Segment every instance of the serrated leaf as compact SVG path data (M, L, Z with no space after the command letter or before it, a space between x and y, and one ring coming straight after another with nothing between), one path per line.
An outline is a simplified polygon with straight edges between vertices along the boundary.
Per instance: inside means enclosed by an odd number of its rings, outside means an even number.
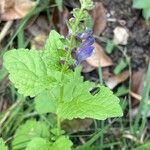
M65 47L63 42L62 42L64 39L64 37L62 36L54 30L53 29L50 33L48 38L46 42L45 49L46 51L52 53L53 55L53 51L56 51L60 49L64 49ZM58 54L57 56L59 56Z
M74 17L75 18L71 18L69 21L69 25L68 23L69 28L74 29L75 27L75 22L76 18L79 18L80 22L76 30L76 33L81 33L85 31L85 27L90 28L94 27L93 26L93 22L92 18L87 11L88 10L83 10L81 15L80 11L82 11L78 8L74 8L76 9L73 9L72 13Z
M72 85L73 83L74 85L74 81L77 85L77 83L82 81L83 79L84 78L80 78L76 77L78 73L77 71L76 74L73 72L72 71L69 75L65 75L64 73L64 80L62 84L58 84L58 85L41 93L35 97L35 108L36 110L39 114L50 113L50 112L55 113L57 112L58 104L58 102L60 98L60 89L63 83L63 85L65 85L64 89L63 100L66 101L71 97L70 93L72 92L68 93L68 89L69 91L73 91L74 89ZM70 81L71 78L75 79L72 81ZM58 77L58 80L62 78L60 77L62 76Z
M89 15L86 16L85 25L86 27L92 29L94 25L93 20L93 18Z
M52 95L51 91L44 91L35 98L35 108L38 113L41 114L53 112L53 113L56 112L56 108L57 106L56 101L53 97L53 93Z
M10 74L10 80L14 83L16 88L18 88L19 93L20 93L26 96L34 96L36 95L50 86L55 80L55 78L51 76L50 78L47 73L47 69L45 63L42 58L40 52L33 50L21 49L17 49L19 50L13 49L15 50L11 50L5 53L4 58L4 64Z
M71 141L70 141L68 137L62 136L60 137L54 142L50 148L50 150L71 150L72 145L73 145Z
M64 98L64 102L60 104L58 108L58 112L59 116L65 119L82 118L92 118L100 120L102 120L106 119L110 117L118 117L122 116L122 110L119 104L119 99L106 87L102 86L98 86L99 90L99 91L97 94L93 95L90 93L90 91L93 86L93 84L89 82L85 82L81 81L84 79L80 79L80 76L78 72L78 70L77 68L75 72L76 76L75 75L73 79L72 78L70 82L71 83L66 84L64 88L65 88L70 84L70 90L65 94L70 95L67 97L66 95ZM77 79L78 77L78 81ZM71 86L72 84L72 88Z
M58 111L60 116L65 119L82 118L82 119L87 118L92 118L100 120L104 120L111 117L118 117L122 116L122 112L121 108L119 104L119 99L113 95L113 94L108 88L101 86L100 88L100 92L94 96L90 96L90 94L84 93L83 92L84 96L82 94L82 99L79 98L81 98L80 95L79 95L69 102L65 102L59 107L59 111Z
M32 139L36 137L47 138L49 138L49 130L45 123L41 122L38 122L34 120L30 120L28 121L24 124L19 127L16 132L14 137L15 137L13 141L12 140L12 144L13 150L24 149L31 140Z
M0 150L8 150L8 149L4 142L2 138L0 138Z
M75 18L79 18L80 17L80 18L81 21L85 21L86 20L88 16L90 16L88 12L87 11L83 11L81 15L80 13L80 9L78 8L74 8L76 9L73 9L72 13L74 17ZM80 15L80 16L79 16L79 15Z
M46 42L43 58L46 63L48 71L49 71L48 73L52 71L50 70L56 70L60 71L62 68L61 63L60 65L60 60L64 60L63 58L65 57L67 53L66 53L67 51L65 49L65 45L67 41L65 40L63 36L62 36L54 30L53 29L50 33L48 38Z
M28 144L26 149L24 150L49 150L50 148L51 143L49 142L47 142L49 141L43 138L37 137L35 138L33 138Z
M93 9L94 5L92 0L80 0L81 5L83 9L85 9L89 10Z

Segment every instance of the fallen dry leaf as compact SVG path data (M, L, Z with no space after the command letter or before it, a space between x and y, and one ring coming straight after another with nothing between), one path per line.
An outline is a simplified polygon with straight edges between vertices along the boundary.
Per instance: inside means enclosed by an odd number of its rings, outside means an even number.
M106 84L110 89L114 89L117 85L123 82L127 79L128 79L129 75L129 72L127 71L122 72L121 74L114 76L113 76L109 78L108 79L105 83L106 83Z
M60 31L58 32L64 35L67 35L68 33L68 29L66 23L66 22L69 18L69 14L70 16L69 10L65 7L64 7L62 12L61 12L56 8L58 7L54 7L52 11L52 19L53 23L57 29L57 31Z
M97 68L97 67L101 66L102 67L106 67L114 65L113 64L112 59L111 61L110 57L107 56L103 49L99 44L95 42L94 45L95 48L93 53L92 56L91 56L85 60L90 64L90 65Z
M143 91L144 85L144 80L146 72L146 69L140 69L139 71L133 72L132 81L132 92L137 93L135 94L141 95Z
M5 21L12 20L20 19L22 18L30 12L33 7L34 5L35 7L36 2L34 2L30 0L1 0L0 5L0 10L1 20Z
M146 73L146 69L140 69L140 70L133 72L132 78L132 82L130 94L134 99L133 98L132 103L133 107L137 105L141 99L141 96L143 92L144 86L144 81Z
M103 32L105 28L107 23L106 12L106 11L102 3L101 2L97 2L95 3L95 7L91 12L91 13L94 23L93 31L95 35L99 35Z
M82 65L82 72L87 73L92 71L96 68L90 65L85 61L83 61L81 65Z
M46 16L45 16L41 14L41 15L38 16L38 18L34 17L30 20L26 28L29 33L33 36L36 37L34 36L43 35L48 35L48 34L51 29L50 23L49 22Z
M129 92L132 97L139 101L143 100L142 99L142 96L135 93L131 91ZM150 105L150 100L148 100L148 105Z
M2 14L7 10L11 8L11 7L15 5L15 0L0 0L0 14Z
M68 29L66 23L66 22L69 18L69 11L65 6L62 13L61 11L61 15L60 13L61 17L60 18L60 33L66 36L68 33Z
M88 119L80 119L66 120L63 121L62 126L63 129L68 132L76 132L80 130L86 130L90 127L93 122L93 120L91 119L86 118Z
M131 110L131 114L130 112L131 116L132 117L134 118L138 113L139 109L138 107L137 107L133 107ZM132 92L132 94L130 91L130 95L134 98L140 102L142 98L139 94L138 96L137 94ZM150 110L147 115L148 119L150 116ZM149 99L147 104L150 106L150 99ZM144 109L141 114L143 117L144 113Z
M106 81L111 77L113 76L113 73L111 72L109 67L105 67L107 68L103 68L102 73L103 80Z
M46 41L47 37L46 35L39 35L35 37L31 42L31 48L34 49L39 50L43 49L44 46Z

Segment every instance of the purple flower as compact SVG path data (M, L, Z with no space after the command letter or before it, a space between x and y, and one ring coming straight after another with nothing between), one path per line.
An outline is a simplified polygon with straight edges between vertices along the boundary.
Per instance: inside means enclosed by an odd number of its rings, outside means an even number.
M94 40L95 41L93 36L92 35L92 30L88 29L84 32L86 33L78 34L78 38L80 38L82 42L80 48L77 50L76 54L77 64L81 63L81 62L91 56L93 52L94 48L94 46L91 46L94 44Z
M78 64L82 62L84 60L91 56L93 52L94 48L94 46L90 46L92 45L88 46L82 47L78 50L77 57L77 62Z
M86 29L85 33L80 34L79 37L79 38L84 39L90 38L88 37L93 35L91 34L93 33L91 29Z
M83 40L81 45L93 45L95 41L96 40L92 37L94 36L89 35L91 36L88 37L84 40Z

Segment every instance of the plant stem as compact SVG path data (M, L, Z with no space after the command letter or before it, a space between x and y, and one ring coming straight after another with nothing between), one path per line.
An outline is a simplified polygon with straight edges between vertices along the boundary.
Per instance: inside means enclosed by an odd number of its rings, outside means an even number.
M57 117L57 136L60 136L61 134L61 120L58 114Z
M70 42L68 53L65 60L68 60L71 55L71 52L73 48L75 37L76 30L80 21L80 17L82 14L83 10L81 7L79 14L79 18L76 18L76 20L74 28L72 29L72 33L71 37ZM67 68L67 63L65 63L62 69L61 81L63 81L64 77L64 72ZM62 100L63 96L64 88L62 85L60 92L60 99L61 97L60 102L63 102L63 98Z
M83 12L83 8L81 8L78 16L80 17L76 18L76 21L74 26L72 30L72 33L70 41L68 53L67 54L65 60L68 60L70 58L72 49L73 49L74 45L76 31L78 26L80 22L80 18ZM57 133L58 137L61 133L60 134L61 128L61 119L59 115L58 114L57 112L57 130L58 128ZM64 86L63 84L60 89L60 98L59 103L63 103ZM62 69L61 74L61 81L65 80L64 79L64 73L67 68L67 63L65 63Z

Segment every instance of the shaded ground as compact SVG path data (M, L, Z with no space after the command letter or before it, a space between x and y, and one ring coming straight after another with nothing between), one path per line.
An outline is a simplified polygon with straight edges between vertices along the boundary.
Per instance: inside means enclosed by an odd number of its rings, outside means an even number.
M102 2L107 10L107 15L109 16L108 21L108 26L107 26L103 36L104 36L111 39L113 36L113 31L116 26L122 26L128 29L130 35L127 46L127 52L129 56L130 56L132 61L131 66L132 64L133 69L144 68L147 63L147 57L150 57L150 23L143 20L142 16L141 11L133 9L132 6L132 1L130 0L104 0L106 1L102 1ZM112 57L114 61L118 60L119 59L121 54L117 51L114 51L114 55Z

